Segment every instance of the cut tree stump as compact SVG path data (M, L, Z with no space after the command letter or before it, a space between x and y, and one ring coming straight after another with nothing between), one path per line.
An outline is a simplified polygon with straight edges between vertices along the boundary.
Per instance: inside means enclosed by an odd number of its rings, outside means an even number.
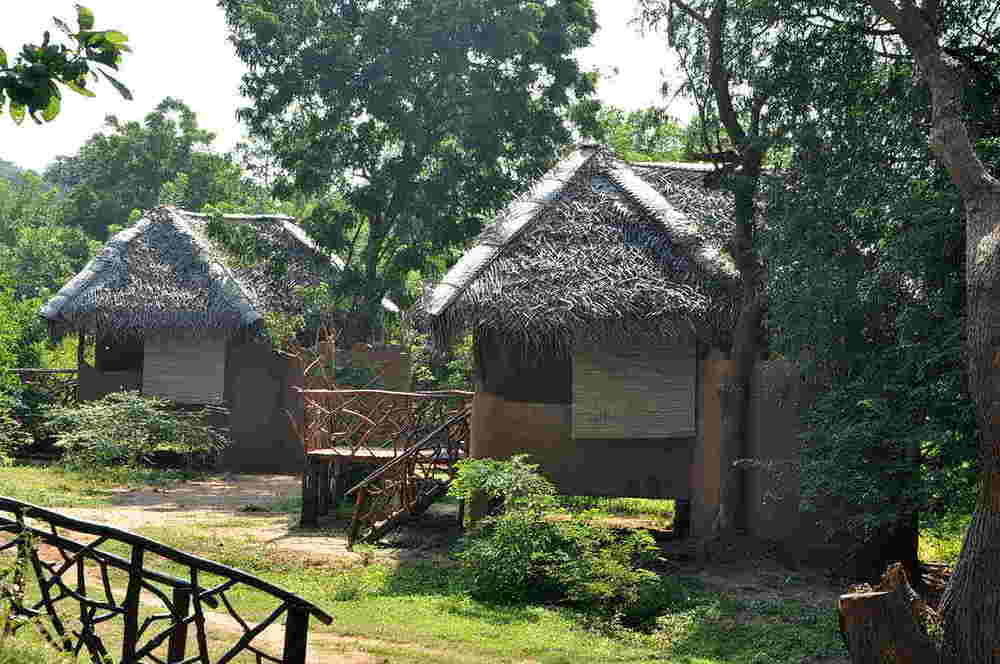
M920 621L920 614L930 610L911 588L902 565L897 563L889 567L878 587L870 592L859 592L842 595L839 599L840 629L848 648L853 664L937 664L938 654L932 641L926 634Z

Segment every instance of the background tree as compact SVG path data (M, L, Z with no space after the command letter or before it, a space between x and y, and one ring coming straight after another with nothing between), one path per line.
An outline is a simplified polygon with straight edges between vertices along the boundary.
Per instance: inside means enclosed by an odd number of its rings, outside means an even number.
M961 197L965 214L966 250L966 296L965 349L970 390L976 409L981 459L981 491L957 565L941 601L945 645L942 656L946 662L988 662L1000 651L1000 604L993 590L1000 584L1000 362L998 358L1000 319L1000 245L996 230L1000 225L1000 183L981 159L989 146L976 147L983 121L992 126L998 116L997 99L986 97L986 108L971 106L966 102L984 101L975 91L985 71L987 84L995 89L1000 6L996 3L942 3L938 0L925 0L919 4L911 0L870 0L866 2L897 36L913 59L930 93L931 125L929 146L950 176Z
M587 45L597 26L590 0L558 0L551 2L480 0L418 0L406 3L364 3L353 0L319 3L296 0L222 0L237 54L250 67L241 90L254 104L240 112L254 136L268 144L289 176L279 189L324 193L333 186L347 205L320 205L306 223L314 236L349 259L344 285L357 295L358 305L377 323L379 301L386 292L405 305L414 298L405 288L415 271L428 268L428 257L456 246L479 230L482 218L546 166L571 136L563 122L572 103L593 94L593 77L582 72L571 56L575 49ZM595 104L577 105L577 121L591 126Z
M215 134L199 128L195 113L182 101L167 97L141 122L121 122L112 115L106 119L107 132L92 136L75 155L58 157L46 170L44 179L66 192L64 223L84 229L94 238L105 239L109 228L127 225L134 210L145 210L163 202L196 211L207 205L228 204L247 211L266 212L262 208L274 204L262 189L249 180L232 157L209 150Z
M747 456L746 429L752 371L765 346L762 331L766 307L765 272L756 240L758 230L757 198L763 164L769 150L780 140L781 131L773 125L769 109L766 63L778 26L770 26L749 40L750 24L745 3L726 0L705 0L685 3L678 0L639 0L643 23L666 32L669 44L676 50L687 76L684 90L698 99L703 127L710 118L719 122L732 146L731 150L720 144L709 144L699 158L712 160L720 165L721 184L734 193L734 227L728 249L740 274L739 310L729 353L733 363L729 378L721 390L722 431L721 438L723 460L727 464ZM745 516L739 508L743 496L744 471L732 466L722 479L719 508L712 529L715 537L726 536L741 526Z
M601 108L597 115L598 130L592 137L608 145L623 159L634 162L651 161L679 161L684 159L686 143L685 129L681 127L676 119L669 115L665 109L654 107L629 111L609 106Z
M88 74L96 81L100 80L98 74L114 86L125 99L132 99L130 91L103 67L117 70L123 54L130 51L127 36L118 30L95 30L94 13L87 8L77 5L77 22L78 30L74 31L66 22L57 18L52 19L73 44L54 43L48 30L44 33L41 45L25 44L11 62L5 50L0 47L0 114L6 105L15 124L22 124L26 113L38 124L54 120L60 112L62 94L60 84L84 96L92 97L96 95L89 87Z

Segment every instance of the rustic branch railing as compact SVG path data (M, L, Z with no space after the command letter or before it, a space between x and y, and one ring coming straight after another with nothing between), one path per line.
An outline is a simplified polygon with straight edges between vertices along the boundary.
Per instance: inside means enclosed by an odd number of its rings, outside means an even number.
M257 577L125 531L69 517L13 499L0 497L0 532L11 535L0 543L0 552L16 551L16 564L27 566L36 583L23 585L21 593L5 588L0 599L10 605L14 616L27 620L13 624L13 631L31 623L54 648L76 656L85 650L93 664L112 662L108 643L120 640L120 664L224 664L245 653L251 655L256 663L305 664L309 616L330 625L332 617L311 603ZM245 587L271 596L278 603L267 617L253 625L234 608L229 593ZM258 636L285 616L282 654L267 653ZM217 629L210 630L205 607L225 609L210 621L214 626L231 619L236 636L230 644ZM151 555L187 569L187 579L150 568ZM197 654L185 655L191 630ZM71 535L91 536L90 541L78 542ZM106 549L128 550L124 555ZM120 621L120 629L111 624Z
M62 406L71 406L79 401L79 381L77 369L54 369L16 368L9 371L18 377L23 385L35 388L50 395L56 404Z
M454 476L456 462L467 455L470 409L465 408L441 424L404 452L380 467L347 492L356 496L355 509L348 535L349 548L358 540L374 541L399 525L402 521L426 510L432 502L446 493Z
M347 468L363 465L375 472L363 485L366 490L355 493L357 502L349 536L350 546L359 538L375 539L405 519L422 511L447 490L453 474L454 462L466 455L469 437L468 418L473 393L464 391L410 392L359 389L355 390L302 390L304 418L295 424L306 453L307 461L303 479L303 508L301 520L303 526L315 526L319 515L326 513L343 494Z

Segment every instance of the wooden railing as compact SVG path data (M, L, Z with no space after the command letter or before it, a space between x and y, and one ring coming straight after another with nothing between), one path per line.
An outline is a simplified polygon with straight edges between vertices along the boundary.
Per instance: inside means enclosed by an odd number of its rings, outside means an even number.
M0 497L0 532L11 535L0 543L0 552L16 552L16 558L0 559L0 565L10 562L15 570L14 582L1 584L0 599L19 621L6 624L10 632L32 624L55 649L77 656L84 651L94 664L116 661L122 664L224 664L247 652L258 663L305 664L310 615L328 625L333 618L310 602L248 573L174 549L150 539L103 525L80 520L13 499ZM235 610L228 593L246 588L271 597L276 604L265 618L253 625ZM283 616L285 620L282 652L277 654L266 651L261 634ZM209 629L205 607L225 609L218 617L232 620L234 639L219 629ZM165 563L184 568L186 579L151 568L154 557ZM112 659L109 643L120 642L120 657ZM189 656L185 653L191 636L197 653ZM76 541L74 535L83 535L85 541Z
M348 534L349 549L358 540L375 541L408 519L423 512L438 498L447 492L455 473L455 463L468 454L470 407L465 407L428 433L423 438L390 461L382 465L346 493L355 496L355 508ZM460 509L459 522L463 519Z
M300 390L303 400L303 421L294 424L306 451L306 466L303 476L303 506L301 522L304 527L316 527L318 517L328 512L345 493L344 481L350 467L365 466L369 472L365 479L351 490L356 499L355 510L349 532L349 547L360 539L376 539L409 518L425 510L431 502L446 492L454 473L454 463L468 453L469 414L474 393L456 390L433 392L395 392L383 390L357 389L353 390Z
M306 452L332 448L350 448L353 452L390 449L400 452L410 447L450 415L468 406L473 396L472 392L456 390L425 392L399 392L371 389L297 389L303 399L303 420L293 424Z

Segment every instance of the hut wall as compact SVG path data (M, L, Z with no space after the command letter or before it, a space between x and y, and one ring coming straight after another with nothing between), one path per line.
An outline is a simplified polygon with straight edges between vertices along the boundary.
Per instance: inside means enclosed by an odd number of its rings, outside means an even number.
M223 402L226 366L226 340L222 338L197 338L157 336L150 336L145 339L142 389L144 394L158 396L183 404L219 404Z
M108 394L124 390L139 390L141 383L141 374L137 371L126 371L102 372L85 362L81 362L79 366L79 397L81 401L88 401L100 399Z
M528 453L563 493L591 495L688 498L690 490L690 470L696 439L689 430L671 429L672 435L651 434L644 430L588 432L590 437L574 437L573 360L568 358L532 356L516 346L499 344L485 336L476 341L480 387L475 396L471 426L471 456L477 457L505 458L517 453Z
M231 341L226 350L225 398L230 408L230 435L233 443L223 454L219 462L220 468L228 471L249 472L301 472L305 461L301 443L292 429L289 413L301 420L301 404L292 387L302 385L302 370L296 361L273 352L268 345L255 342Z
M745 488L745 525L749 534L778 543L780 553L797 562L805 561L817 564L831 564L842 558L844 542L827 542L824 531L816 523L822 513L799 511L799 475L794 466L778 465L781 477L763 469L747 469ZM800 415L816 395L818 389L803 382L799 372L791 362L779 360L759 363L755 368L751 385L751 404L748 423L748 456L752 458L799 461L802 442L798 437L802 429Z

